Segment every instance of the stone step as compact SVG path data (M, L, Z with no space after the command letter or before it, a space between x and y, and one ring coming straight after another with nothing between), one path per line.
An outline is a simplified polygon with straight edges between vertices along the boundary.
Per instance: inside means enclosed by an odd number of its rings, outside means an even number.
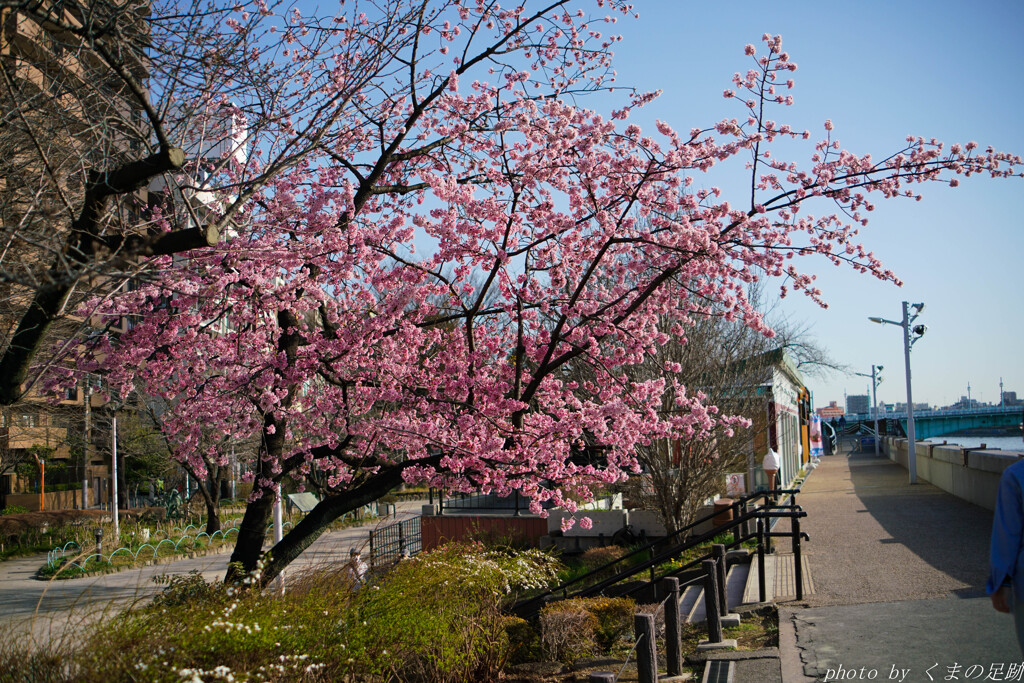
M784 599L789 600L796 598L795 567L795 556L790 553L765 554L765 602L773 602ZM753 555L741 604L760 603L758 585L758 557ZM802 556L802 574L803 596L814 594L814 586L808 557Z
M703 623L706 619L706 603L704 599L703 580L699 583L688 586L680 601L680 610L685 623ZM747 575L750 565L746 563L732 565L726 577L726 591L728 604L730 609L739 604L744 592L744 588L747 582Z

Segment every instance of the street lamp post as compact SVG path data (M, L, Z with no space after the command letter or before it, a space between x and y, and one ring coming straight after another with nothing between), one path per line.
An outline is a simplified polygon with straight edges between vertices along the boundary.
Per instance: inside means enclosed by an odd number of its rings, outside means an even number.
M853 373L859 376L870 377L872 381L873 416L874 420L874 443L875 457L879 457L879 437L878 414L877 386L883 379L878 375L885 367L872 365L871 374L861 373Z
M907 410L908 462L909 484L915 484L917 480L916 469L916 448L911 375L910 352L913 345L926 331L926 325L920 325L910 327L924 308L924 303L913 304L914 314L910 314L910 304L906 301L902 301L902 321L898 322L876 317L868 317L872 322L900 326L903 330L906 376L907 400Z

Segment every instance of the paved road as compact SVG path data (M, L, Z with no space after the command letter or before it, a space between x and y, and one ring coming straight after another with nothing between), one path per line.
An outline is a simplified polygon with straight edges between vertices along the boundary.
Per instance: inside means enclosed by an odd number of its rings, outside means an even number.
M152 582L154 577L165 574L185 574L197 570L208 580L222 578L226 570L230 552L167 563L117 573L62 581L42 581L32 578L46 560L45 554L0 562L0 629L13 629L15 633L31 633L35 638L49 640L65 634L73 634L81 621L99 618L116 610L133 601L149 599L163 587ZM366 545L371 529L419 514L421 502L399 503L397 516L379 522L326 533L314 542L285 573L292 574L315 565L347 562L350 547Z
M803 683L810 680L894 680L912 682L938 680L981 680L995 669L1024 661L1015 639L1011 616L995 612L984 592L992 514L925 483L909 485L905 469L883 457L875 458L872 452L826 456L805 483L797 502L809 513L803 526L812 539L804 546L817 591L799 604L789 603L780 609L780 620L795 631L796 648L783 648L783 670L786 683Z

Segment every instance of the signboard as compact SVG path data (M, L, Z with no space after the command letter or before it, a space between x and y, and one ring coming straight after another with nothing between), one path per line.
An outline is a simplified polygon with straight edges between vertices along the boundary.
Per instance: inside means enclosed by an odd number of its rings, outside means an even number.
M726 497L741 497L746 493L745 478L745 474L741 473L726 474Z
M823 456L824 452L822 440L821 425L821 417L817 415L813 415L811 423L810 436L810 456L813 458L819 458Z
M296 506L302 513L307 513L313 509L317 504L319 502L315 494L307 492L287 495L292 504Z

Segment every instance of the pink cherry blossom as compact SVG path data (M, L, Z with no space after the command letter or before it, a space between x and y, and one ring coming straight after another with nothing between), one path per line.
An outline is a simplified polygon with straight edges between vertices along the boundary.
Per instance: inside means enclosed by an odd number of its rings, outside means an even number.
M120 337L98 336L83 348L78 371L103 373L121 395L134 387L167 403L163 426L179 460L201 476L207 431L260 444L246 456L256 483L235 558L250 566L260 554L272 492L288 477L316 487L326 496L317 508L330 520L408 481L455 492L520 493L537 513L546 500L573 512L594 487L622 480L637 470L636 448L653 440L701 435L720 425L743 429L744 419L725 414L671 379L636 381L629 372L672 333L682 338L695 319L719 312L771 337L772 332L745 296L746 284L769 276L823 304L823 294L798 264L811 255L891 281L896 277L855 240L871 202L905 196L909 187L969 174L1018 175L1019 157L994 151L952 150L916 137L891 154L857 155L822 141L808 151L809 163L782 160L768 146L780 137L800 143L806 137L767 111L792 102L768 94L775 74L794 70L778 36L764 36L770 52L749 74L733 79L740 115L682 134L662 121L646 137L626 118L655 95L637 95L608 118L559 93L602 87L612 61L604 41L583 16L513 7L503 21L482 5L459 3L427 13L420 31L401 36L385 18L348 17L363 30L340 33L337 45L297 34L294 68L310 74L309 112L331 112L316 145L301 162L271 168L255 154L234 171L239 178L272 173L275 181L243 199L231 232L215 247L152 262L153 277L136 290L89 302L81 314L137 317L136 325ZM748 164L751 192L727 198L699 176L729 163ZM299 525L273 551L267 578L313 533ZM376 73L356 54L382 49L405 69ZM297 116L273 144L301 137L304 124ZM460 61L422 47L429 41L449 45ZM676 396L676 410L661 409L667 391ZM619 14L629 14L625 3L605 2Z

